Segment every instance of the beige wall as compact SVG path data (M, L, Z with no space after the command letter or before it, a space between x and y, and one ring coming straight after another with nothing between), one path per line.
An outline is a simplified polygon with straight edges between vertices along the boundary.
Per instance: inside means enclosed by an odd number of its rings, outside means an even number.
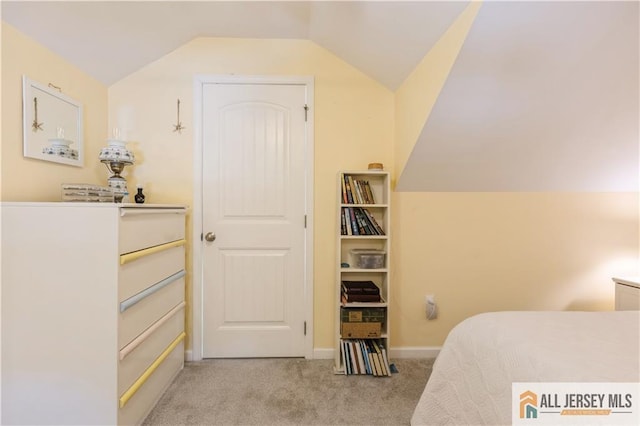
M400 119L403 97L420 92L407 83L396 95L310 41L293 40L197 39L111 86L107 88L5 24L2 29L2 200L59 200L59 184L66 181L104 183L106 172L96 159L110 127L120 126L139 160L128 172L131 187L143 182L149 202L192 203L193 177L193 74L306 75L315 76L315 292L315 348L333 347L334 277L337 224L335 184L337 170L366 168L367 162L381 162L394 173L393 139L396 134L395 164L403 164L412 147L409 135L417 136L436 97L445 77L425 81L429 73L414 72L413 83L429 89L427 99L405 97L406 102L418 102L420 111L409 111ZM393 193L393 265L392 347L440 346L453 325L474 313L494 310L545 309L610 309L614 306L611 276L638 274L639 230L638 194L540 193ZM21 77L23 73L39 82L59 84L66 94L81 101L85 108L85 168L80 168L22 158ZM436 321L425 320L424 295L435 294L441 313ZM180 134L172 132L177 98L181 99L181 120L187 129ZM458 42L449 44L453 52L438 45L442 59L451 62L460 46ZM447 33L459 41L471 22L461 17L459 31ZM430 57L434 67L441 62ZM450 64L440 69L445 75Z
M611 276L638 275L639 245L639 193L395 193L392 205L394 291L392 309L392 347L440 346L453 326L475 313L500 310L611 310L614 305L614 289ZM424 125L478 11L481 3L470 4L395 93L395 127L394 156L396 171L400 174ZM425 295L435 295L439 310L438 320L426 321Z
M476 313L501 310L612 310L614 306L614 287L610 277L638 274L638 241L639 221L637 193L395 193L393 207L395 288L393 310L397 314L392 326L392 346L440 346L453 325ZM439 307L439 318L432 321L426 321L424 300L426 294L434 294Z
M2 201L59 201L61 197L60 183L81 183L106 184L107 173L103 165L97 160L100 147L105 144L107 115L107 87L7 24L2 21L2 84L1 197ZM77 167L23 157L22 128L22 74L44 85L51 83L61 88L64 94L78 101L83 105L84 113L83 121L85 152L84 167Z
M315 104L312 111L315 123L315 188L314 322L315 326L314 344L315 348L330 348L334 346L335 261L336 239L336 186L337 172L342 169L363 169L370 162L382 162L390 169L393 132L393 93L316 44L305 40L271 40L198 38L120 81L109 88L109 126L122 128L140 161L132 170L130 181L133 187L137 181L144 184L149 202L176 202L192 205L193 181L193 79L196 74L280 75L314 76ZM179 97L181 101L181 120L187 128L180 135L171 131L176 121L176 101ZM191 300L192 279L188 274L187 281L188 293L187 300ZM190 305L187 316L190 328Z

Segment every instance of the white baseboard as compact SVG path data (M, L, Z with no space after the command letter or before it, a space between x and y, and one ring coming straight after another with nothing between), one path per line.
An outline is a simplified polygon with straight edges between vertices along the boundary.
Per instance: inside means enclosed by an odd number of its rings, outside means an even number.
M402 359L403 358L436 358L438 355L442 347L440 346L435 346L431 347L391 347L389 352L390 357Z
M334 357L334 348L314 348L313 353L313 359L333 359Z
M436 346L432 347L395 347L390 348L390 357L402 359L403 358L414 358L418 359L429 358L436 358L441 349L441 346ZM313 359L334 359L334 348L314 348L313 355Z
M428 358L436 358L441 348L439 345L434 347L395 347L390 348L390 356L393 358L413 358L417 359ZM313 359L334 359L334 348L314 348L313 353ZM192 350L185 350L185 362L194 361Z

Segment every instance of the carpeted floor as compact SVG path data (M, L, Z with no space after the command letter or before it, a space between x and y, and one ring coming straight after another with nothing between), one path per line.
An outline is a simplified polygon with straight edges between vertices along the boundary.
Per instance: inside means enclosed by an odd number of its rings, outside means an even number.
M409 425L412 414L431 372L434 359L401 359L393 360L399 372L390 377L354 376L334 375L332 360L276 359L219 359L188 363L146 419L143 425L399 425Z

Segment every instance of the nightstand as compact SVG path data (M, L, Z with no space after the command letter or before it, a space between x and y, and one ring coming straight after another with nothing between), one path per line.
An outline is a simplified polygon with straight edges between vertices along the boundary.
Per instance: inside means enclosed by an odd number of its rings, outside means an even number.
M640 310L640 277L618 278L614 277L613 280L615 283L615 310Z

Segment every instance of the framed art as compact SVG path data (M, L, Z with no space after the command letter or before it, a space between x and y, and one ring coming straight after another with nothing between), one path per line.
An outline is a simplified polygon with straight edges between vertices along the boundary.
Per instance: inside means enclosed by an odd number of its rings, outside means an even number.
M82 105L77 101L50 87L40 84L23 75L23 156L31 158L82 167L84 158L83 139L83 112Z

